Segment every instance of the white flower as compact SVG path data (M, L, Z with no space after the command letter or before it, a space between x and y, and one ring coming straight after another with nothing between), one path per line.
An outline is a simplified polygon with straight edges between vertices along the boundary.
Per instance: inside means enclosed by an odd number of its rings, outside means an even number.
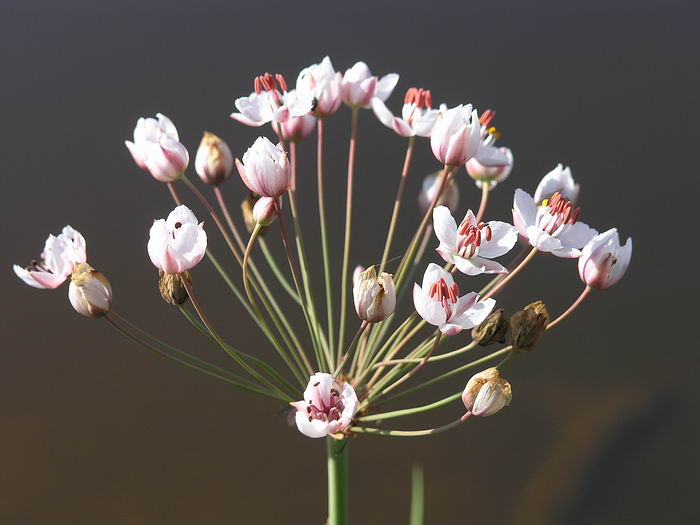
M617 230L613 228L596 236L583 248L581 256L578 261L578 268L581 279L588 285L594 288L605 289L617 283L625 273L630 262L632 250L632 239L628 238L624 246L621 246Z
M413 295L414 304L417 312L424 320L431 324L439 327L440 331L446 335L455 335L464 329L469 329L483 322L495 305L495 300L489 298L484 301L479 301L479 295L473 292L459 298L460 291L451 274L432 262L427 268L424 275L422 285L414 284Z
M302 70L298 76L296 83L297 91L301 93L307 93L315 103L314 114L323 117L336 112L342 103L341 94L342 73L336 72L331 62L330 58L326 55L320 64L314 64Z
M164 182L171 182L178 179L189 165L189 155L187 150L179 141L177 130L171 120L162 114L158 113L157 120L152 118L140 118L137 122L134 132L134 142L124 141L138 166L150 172L155 179Z
M166 219L155 220L150 230L148 245L148 252L152 262L157 268L168 274L179 274L192 268L198 264L205 254L207 243L207 236L201 223L199 224L194 214L184 205L178 205L169 215Z
M571 203L559 193L555 193L552 198L545 201L538 207L532 197L525 191L517 189L514 196L513 211L513 220L521 235L527 239L530 245L542 252L550 252L558 257L575 258L581 255L580 249L584 246L597 234L595 230L577 220L581 208L574 209Z
M358 409L358 398L352 386L347 382L341 387L329 373L317 373L311 376L304 394L304 400L290 404L297 410L295 417L297 427L301 433L312 438L319 438L345 430L351 423Z
M512 249L518 238L518 230L509 224L498 221L491 221L487 223L477 223L474 215L470 209L458 227L448 208L440 206L433 209L433 220L435 233L440 241L437 251L445 261L455 265L459 271L467 275L477 275L483 273L507 273L506 269L501 265L489 259L503 255Z
M39 262L33 261L30 266L23 268L18 265L13 265L14 272L27 284L38 289L54 289L60 286L71 274L76 263L85 263L87 259L85 238L70 226L65 226L59 236L49 235Z
M353 290L354 302L357 314L361 320L371 323L381 322L391 315L394 311L396 303L396 297L394 281L391 275L385 272L377 275L375 268L372 265L370 268L360 273L357 277L353 276L354 285Z
M513 156L511 150L506 147L497 147L486 143L482 143L473 157L466 162L466 169L471 178L475 180L477 186L481 188L483 183L488 183L493 187L498 183L504 181L510 173L513 165Z
M341 93L343 102L352 107L368 108L372 104L372 99L376 97L384 103L391 94L399 79L399 75L395 73L391 73L386 75L379 80L376 76L373 76L366 63L360 61L347 70L343 76L341 84Z
M422 183L421 190L418 197L418 207L422 217L427 213L438 190L441 182L441 172L437 172L426 176ZM448 207L452 213L456 210L459 200L459 189L454 178L450 178L439 199L436 205L443 205Z
M69 288L69 300L76 311L82 315L91 318L98 318L103 316L110 311L112 302L112 289L110 283L104 275L96 271L89 265L85 263L77 263L74 271L71 276L71 282Z
M444 111L440 111L437 122L434 127L431 136L431 148L436 158L445 165L455 166L464 164L476 153L481 141L481 127L477 113L470 104L458 106Z
M537 186L534 196L534 200L537 205L540 205L544 199L548 199L557 192L570 201L574 203L578 200L580 186L576 184L573 178L569 167L565 167L559 163L555 168L545 175Z
M286 154L281 147L275 145L265 137L259 137L243 156L243 161L236 160L236 165L243 181L250 190L262 196L271 197L277 197L287 191L291 183L291 168Z
M497 368L490 368L476 374L469 380L462 395L462 399L467 409L472 415L484 417L492 415L511 403L512 393L511 385L505 380L501 378Z
M375 114L382 123L400 135L406 137L414 136L429 137L438 119L439 110L433 109L430 91L421 89L411 88L406 92L401 118L394 116L381 99L375 97L371 103Z

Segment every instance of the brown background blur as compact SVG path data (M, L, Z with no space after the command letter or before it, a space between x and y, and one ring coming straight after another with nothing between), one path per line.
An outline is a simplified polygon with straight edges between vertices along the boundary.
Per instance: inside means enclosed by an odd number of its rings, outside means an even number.
M289 428L276 405L193 374L130 345L101 322L82 319L69 306L66 286L54 292L31 290L12 275L10 266L38 256L46 235L70 223L87 237L91 263L109 276L115 291L115 310L183 347L227 366L227 360L160 299L145 248L151 219L166 216L173 206L164 187L136 168L124 145L138 117L162 112L173 119L193 159L203 129L220 134L240 156L260 132L229 120L235 97L249 94L255 74L281 71L292 84L299 69L329 54L340 71L363 59L377 75L398 71L402 78L388 105L397 112L408 86L432 88L434 100L452 105L466 101L498 111L497 125L516 158L514 173L494 192L487 216L508 221L513 189L533 191L540 178L558 162L569 164L582 188L583 220L602 230L615 226L635 239L631 269L619 285L590 297L574 317L552 333L531 353L512 362L504 372L516 391L512 405L495 417L472 422L448 434L422 439L359 438L352 443L352 523L398 524L407 522L411 465L421 462L426 474L427 523L595 524L697 522L698 419L696 330L698 187L697 178L698 12L671 1L652 6L626 1L613 8L595 3L581 10L543 1L530 8L468 8L457 2L418 10L375 1L375 9L327 7L331 2L260 3L257 9L234 8L230 2L199 2L194 6L124 2L119 8L3 0L0 4L2 215L0 397L0 524L106 524L110 525L270 523L321 524L325 516L324 445ZM406 142L379 124L370 110L361 113L352 265L379 260ZM531 265L499 300L510 311L541 297L556 316L581 290L574 262L543 257ZM240 348L274 358L237 303L229 296L207 262L195 270L196 287L223 333ZM339 273L349 113L345 108L328 122L327 177L334 259ZM315 269L319 269L312 141L301 144L299 198ZM398 235L404 241L420 219L413 205L422 176L438 168L425 140L419 140ZM436 413L396 422L408 429L437 425L455 418L456 405ZM468 375L411 399L410 404L426 403L460 389ZM182 193L208 227L212 248L223 257L225 249L211 222L183 189ZM461 171L462 208L478 206L478 191ZM245 191L235 176L224 189L235 210Z

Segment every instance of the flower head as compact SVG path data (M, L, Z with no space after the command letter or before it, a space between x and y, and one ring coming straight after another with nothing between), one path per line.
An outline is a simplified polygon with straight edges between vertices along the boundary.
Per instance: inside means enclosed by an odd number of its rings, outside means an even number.
M471 178L475 180L478 187L485 183L489 183L492 187L506 179L510 173L513 165L513 156L511 150L506 147L497 147L486 144L481 144L474 157L468 160L466 164L467 171Z
M625 273L630 262L632 250L632 239L628 238L624 246L621 246L617 230L613 228L596 236L583 248L581 256L578 261L579 276L589 286L600 289L605 289L617 283Z
M440 331L446 335L455 335L464 329L472 328L484 321L495 305L495 300L489 298L483 301L479 301L479 295L473 292L459 298L460 291L451 274L432 262L426 270L423 278L422 287L414 283L413 296L414 304L417 312L424 320L431 324L439 327Z
M483 273L507 273L506 269L500 264L489 259L500 256L510 251L517 241L518 237L518 230L509 224L499 221L491 221L487 223L477 223L474 215L470 209L461 223L457 225L448 208L439 205L433 211L433 220L435 233L440 241L437 251L445 261L455 265L459 271L467 275L477 275Z
M77 263L85 263L87 259L85 238L70 226L65 226L58 236L50 235L47 239L39 261L32 261L32 264L24 268L14 264L14 272L27 284L38 289L54 289L60 286L72 273Z
M386 126L392 129L401 136L408 137L414 136L429 137L438 118L439 110L432 108L432 98L429 90L410 88L406 94L401 117L394 116L382 100L376 97L372 99L372 109L379 120Z
M383 321L393 313L396 305L396 295L394 283L392 276L384 271L378 276L375 269L373 265L370 268L360 273L354 280L353 294L356 311L361 320L371 323L375 323Z
M580 249L588 243L598 232L578 220L580 208L574 208L571 202L559 193L555 193L551 198L546 200L538 207L532 197L522 189L517 189L514 196L513 211L513 220L521 235L527 239L530 245L542 252L550 252L558 257L575 258L581 255Z
M124 141L138 166L150 172L155 179L164 182L171 182L178 179L189 165L189 155L187 150L179 141L177 130L171 120L164 115L159 113L157 119L149 118L139 118L134 131L134 141Z
M234 165L233 156L229 147L222 139L215 135L205 131L199 146L195 159L195 169L200 178L204 183L211 184L220 184L229 178L232 174Z
M418 206L421 216L425 215L428 211L437 191L441 183L440 176L441 172L437 172L426 176L422 183L421 190L418 197ZM450 178L440 197L436 206L446 206L452 213L456 210L459 200L459 189L453 178Z
M341 87L341 93L343 102L352 107L369 108L373 99L377 98L383 102L391 95L399 79L399 75L395 73L391 73L386 75L380 79L372 75L370 70L366 63L359 61L346 71L342 78Z
M82 315L91 318L98 318L103 316L110 311L112 302L112 289L110 284L106 277L86 263L82 263L75 264L75 269L71 276L71 282L69 288L69 299L72 305L77 312Z
M317 119L311 114L308 113L300 116L292 116L284 122L279 123L279 126L275 127L275 131L281 139L291 142L298 142L310 135L315 128ZM295 100L298 96L296 91L292 90L286 94L286 100L291 104L295 104Z
M242 162L236 159L236 165L243 181L250 190L262 196L271 197L277 197L289 189L291 182L291 168L286 154L281 147L276 146L265 137L259 137L243 156Z
M470 103L452 108L440 113L431 135L431 147L436 158L444 164L454 166L465 164L477 151L481 138L481 128L477 112L473 110Z
M489 416L494 414L511 403L512 393L511 385L505 380L501 378L497 368L489 368L473 376L468 382L462 395L462 399L468 411L475 416Z
M358 409L358 398L352 386L346 382L341 387L331 374L323 373L317 373L311 376L304 394L304 400L291 404L296 410L296 424L300 432L311 438L320 438L330 434L341 432L349 426Z
M302 70L299 74L296 83L297 92L308 94L314 103L313 112L316 116L323 117L335 113L339 108L342 102L341 93L342 73L336 72L330 59L327 55L319 64L314 64Z
M573 178L569 167L565 167L559 163L555 168L545 175L537 186L534 196L534 200L537 205L541 204L543 200L551 198L557 192L570 201L574 203L578 200L580 186L576 184Z
M202 224L199 224L194 214L185 205L179 205L168 215L167 219L161 219L155 220L150 230L150 237L148 243L148 252L152 262L159 269L168 274L180 274L196 266L204 256L207 244L207 236Z

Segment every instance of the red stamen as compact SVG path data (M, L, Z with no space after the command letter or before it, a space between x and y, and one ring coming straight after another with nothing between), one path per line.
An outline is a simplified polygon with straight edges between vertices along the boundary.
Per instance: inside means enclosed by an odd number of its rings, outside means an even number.
M286 82L282 74L276 74L276 79L279 86L281 90L285 92L288 90Z
M432 108L432 98L430 90L426 90L425 93L425 107L430 108Z
M429 295L431 298L434 297L437 291L439 284L440 283L436 282L432 284L429 291Z
M491 226L486 226L485 233L486 231L485 235L486 241L490 241L492 237L492 231L490 227Z
M480 123L484 126L489 127L494 118L495 118L496 114L495 112L489 109L486 109L480 118Z
M577 208L574 212L571 218L571 225L576 224L577 221L580 214L581 210L580 208Z
M262 87L260 77L256 77L254 80L254 89L255 93L259 95L262 91Z
M414 102L417 89L413 87L412 87L407 90L404 101L405 104L410 104Z

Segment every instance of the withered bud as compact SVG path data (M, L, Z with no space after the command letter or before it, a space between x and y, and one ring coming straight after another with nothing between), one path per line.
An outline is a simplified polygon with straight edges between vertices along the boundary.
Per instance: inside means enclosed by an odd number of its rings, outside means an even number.
M159 290L162 297L166 302L172 305L177 306L184 304L188 300L188 295L184 284L183 283L183 279L187 280L188 284L191 283L191 278L188 271L178 274L167 274L161 270L159 273Z
M544 333L549 322L549 315L545 305L542 301L537 301L528 305L521 310L512 315L510 319L510 326L509 343L513 345L513 349L517 351L529 351L540 339Z
M253 215L253 210L255 203L261 198L256 194L251 192L246 199L241 202L241 211L245 226L248 232L251 234L257 224Z
M473 328L471 334L473 340L477 342L480 346L487 346L494 343L502 343L505 341L509 326L509 319L505 317L503 309L497 309L492 312L481 324Z
M111 310L112 298L112 289L110 284L106 277L86 263L77 263L71 276L71 282L69 288L69 300L76 311L82 315L91 318L98 318L103 316Z
M229 147L222 139L215 135L205 131L196 155L195 162L195 169L200 178L204 183L211 184L220 184L230 177L233 171L234 163L233 156Z

